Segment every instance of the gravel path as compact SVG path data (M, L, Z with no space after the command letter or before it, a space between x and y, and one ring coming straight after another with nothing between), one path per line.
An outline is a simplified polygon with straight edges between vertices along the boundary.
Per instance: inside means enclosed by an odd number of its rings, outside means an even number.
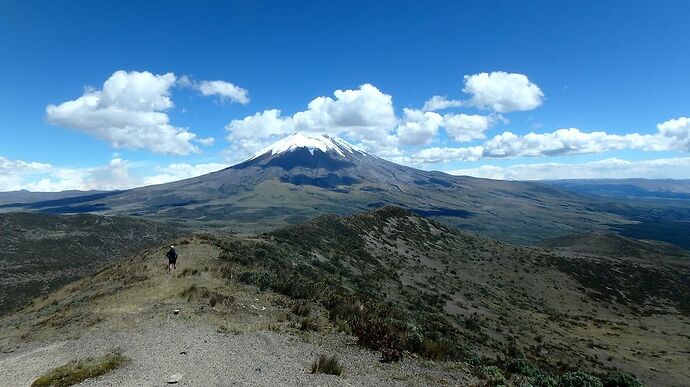
M172 317L152 320L135 331L104 333L93 332L74 340L45 344L31 344L11 354L5 354L0 357L0 380L13 386L27 386L40 375L75 358L101 355L118 348L130 361L119 369L99 378L85 381L81 386L165 386L172 374L183 374L178 386L273 386L280 385L359 386L448 384L453 385L469 385L473 380L460 370L445 370L440 367L425 367L414 359L395 364L380 364L376 353L354 346L329 343L311 344L296 336L276 334L271 332L258 332L235 335L220 334L210 326ZM345 368L342 377L321 374L315 375L309 373L312 361L320 354L337 354Z

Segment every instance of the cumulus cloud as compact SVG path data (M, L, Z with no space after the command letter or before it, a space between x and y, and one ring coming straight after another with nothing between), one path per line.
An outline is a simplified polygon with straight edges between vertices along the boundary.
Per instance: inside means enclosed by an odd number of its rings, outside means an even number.
M443 123L446 133L454 140L458 142L467 142L473 140L486 138L485 133L492 125L495 122L496 118L490 116L459 114L445 114L443 117Z
M247 104L251 101L248 96L249 91L230 82L219 80L208 81L208 80L197 81L188 75L182 75L177 82L177 86L193 89L198 91L205 96L217 96L223 101L228 101L243 104Z
M610 158L598 161L583 163L550 163L518 164L506 167L502 167L490 165L484 165L476 168L458 169L447 172L451 174L503 180L552 180L565 178L582 179L614 178L685 179L690 178L690 157L681 157L639 161L631 161L614 158Z
M505 132L495 136L479 146L454 148L453 147L424 149L413 155L412 159L419 163L435 163L456 160L473 161L486 158L534 157L589 154L620 150L663 151L688 151L688 128L687 119L682 117L675 120L670 120L657 125L658 132L654 134L645 134L633 133L618 135L602 131L590 132L583 132L576 128L559 129L553 132L541 133L532 132L525 135L518 135L511 132Z
M159 184L191 178L218 171L228 167L229 165L222 163L207 163L197 164L178 163L174 164L171 164L165 167L155 167L156 175L145 177L142 185L150 185Z
M107 165L88 168L78 168L58 167L45 163L27 162L15 160L10 160L0 157L0 186L2 191L9 191L25 189L30 191L43 192L52 192L68 190L109 190L134 187L133 181L129 174L129 163L118 157L113 158Z
M206 146L210 146L214 144L215 142L215 138L213 137L209 137L205 138L202 138L196 141L200 144Z
M438 113L405 108L403 122L397 128L398 142L403 145L422 145L429 144L436 135L440 126L444 123L444 118Z
M52 168L50 164L37 162L28 162L20 160L16 160L10 159L0 156L0 191L10 191L24 189L22 182L27 176L34 176L48 171Z
M183 155L198 152L198 148L193 143L197 135L187 130L171 125L166 111L174 106L170 96L170 89L176 81L176 76L172 73L156 75L149 72L128 72L120 70L114 73L103 85L101 89L88 88L80 98L55 105L48 105L46 109L47 119L52 124L80 130L100 139L108 141L116 148L147 149L157 153Z
M480 108L489 109L501 113L530 110L537 108L542 104L544 95L540 88L529 80L529 78L523 74L499 71L488 73L485 72L464 77L464 87L462 91L472 96L467 104Z
M433 147L420 150L411 156L411 162L414 164L432 164L441 163L458 160L467 161L475 161L483 158L483 154L484 150L483 146L473 146L471 147L454 148L448 147Z
M248 90L244 89L229 82L219 80L213 81L202 81L198 83L194 83L193 87L199 90L202 95L209 96L219 96L222 100L226 100L239 103L244 105L249 103Z
M657 124L657 129L662 136L675 139L679 150L690 151L690 118L685 117L681 117L677 119L673 119Z
M232 120L226 127L228 133L227 139L231 144L231 150L236 153L246 154L257 150L279 137L297 131L325 133L337 135L344 135L356 141L377 141L384 144L397 122L392 103L392 97L369 84L363 84L358 89L344 90L337 90L333 93L335 98L323 96L317 97L309 103L306 110L298 112L290 116L282 116L279 109L266 110L244 118Z
M424 103L423 110L428 111L435 111L442 110L454 107L460 107L464 105L464 102L460 100L455 100L447 99L447 97L435 95L429 99Z
M48 163L30 162L8 159L0 156L0 191L11 191L24 189L37 192L54 192L68 190L106 190L127 189L141 186L164 183L198 176L226 168L229 165L222 163L204 163L196 164L178 163L142 170L141 166L118 157L112 158L109 163L93 167L77 168L54 166Z

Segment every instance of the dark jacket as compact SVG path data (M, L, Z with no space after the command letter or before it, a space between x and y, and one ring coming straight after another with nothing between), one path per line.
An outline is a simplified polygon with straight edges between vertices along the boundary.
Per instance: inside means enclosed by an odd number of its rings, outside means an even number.
M166 256L169 260L173 261L177 259L177 254L175 250L174 249L170 249L166 254Z

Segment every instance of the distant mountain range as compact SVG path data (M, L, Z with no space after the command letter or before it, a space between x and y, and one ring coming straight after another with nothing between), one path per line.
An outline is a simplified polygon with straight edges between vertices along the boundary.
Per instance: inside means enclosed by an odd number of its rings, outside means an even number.
M102 193L108 191L87 191L71 190L56 192L34 192L26 190L19 190L17 191L10 191L0 192L0 205L5 204L13 204L22 203L26 204L36 202L72 198Z
M665 201L592 196L594 185L564 181L558 182L528 182L489 180L416 169L389 162L358 149L341 139L326 135L295 133L265 149L250 159L223 170L186 180L116 192L99 192L73 197L19 204L0 204L0 211L26 210L60 214L88 212L102 214L134 215L181 222L191 227L219 227L244 234L265 231L300 222L323 213L347 214L388 205L396 205L460 228L472 230L487 236L516 243L530 244L548 238L575 233L610 230L625 232L641 222L669 221L673 232L656 235L648 226L636 231L636 238L658 239L690 247L689 225L683 221L690 218L690 201ZM666 235L674 235L673 240L663 239Z
M656 179L575 179L571 180L565 180L545 181L545 183L579 193L584 194L611 197L658 199L673 199L690 200L690 180Z

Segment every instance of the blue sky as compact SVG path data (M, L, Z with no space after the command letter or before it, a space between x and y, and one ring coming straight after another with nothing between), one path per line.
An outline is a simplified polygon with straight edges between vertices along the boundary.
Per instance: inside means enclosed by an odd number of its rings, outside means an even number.
M38 190L121 188L188 177L234 163L293 130L335 133L375 154L407 165L486 177L516 179L591 177L659 177L690 178L690 31L687 27L690 2L607 1L379 2L335 1L324 2L262 1L214 2L126 2L82 1L60 2L3 1L0 7L0 177L0 191L24 188ZM423 106L434 96L443 97L455 107ZM307 105L320 96L320 106ZM85 106L89 96L97 106ZM81 106L64 105L76 100ZM103 85L111 78L111 89ZM345 89L340 98L333 93Z

